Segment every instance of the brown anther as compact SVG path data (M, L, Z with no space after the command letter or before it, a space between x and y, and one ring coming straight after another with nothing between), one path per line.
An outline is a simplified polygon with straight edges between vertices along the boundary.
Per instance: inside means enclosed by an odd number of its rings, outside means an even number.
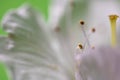
M82 44L80 44L78 45L80 49L84 49Z
M85 23L82 19L80 22L81 25L84 25Z
M59 32L60 31L60 27L58 26L57 27L56 26L54 30L56 31L54 32Z
M95 30L97 29L93 28L91 30L93 33L97 31Z

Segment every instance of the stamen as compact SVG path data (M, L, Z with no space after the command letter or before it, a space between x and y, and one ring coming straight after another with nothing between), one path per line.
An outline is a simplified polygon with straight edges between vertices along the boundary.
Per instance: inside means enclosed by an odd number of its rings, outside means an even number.
M88 34L88 38L90 38L92 34L96 32L96 29L95 28L91 28L89 33Z
M85 22L81 20L80 23L82 25L86 24L85 23Z
M89 41L88 36L84 28L84 26L85 22L82 20L81 19L80 23L83 34L85 38L86 44L87 42L88 47L90 47L90 45Z
M116 21L118 17L117 15L109 15L109 17L111 25L111 42L112 46L116 46L117 42L116 33Z
M92 33L95 33L96 31L95 27L94 29L93 27L91 30Z
M85 49L84 48L82 44L80 44L77 46L81 49Z

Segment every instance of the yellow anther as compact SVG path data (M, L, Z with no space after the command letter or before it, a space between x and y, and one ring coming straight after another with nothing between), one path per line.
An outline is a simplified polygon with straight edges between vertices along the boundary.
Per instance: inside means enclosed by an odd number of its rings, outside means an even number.
M116 31L116 21L119 16L115 15L109 15L109 17L111 25L111 42L112 46L115 46L117 44Z

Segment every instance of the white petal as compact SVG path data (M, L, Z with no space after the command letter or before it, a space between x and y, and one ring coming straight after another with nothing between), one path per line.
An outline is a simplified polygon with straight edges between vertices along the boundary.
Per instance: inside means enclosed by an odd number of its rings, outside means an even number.
M80 80L118 80L120 79L119 74L120 76L120 71L119 69L120 65L119 60L120 62L120 53L119 49L106 47L104 47L97 49L93 50L89 50L82 54L79 55L81 56L79 60L80 60L80 65L78 66L79 70L80 77L83 78Z
M38 15L38 12L33 9L29 6L28 5L22 7L17 10L14 10L5 15L5 16L3 19L3 27L6 32L8 32L9 37L6 39L8 39L7 48L6 48L4 53L1 53L1 55L5 55L5 56L10 58L11 59L6 62L9 68L12 72L13 78L13 80L72 80L74 77L72 70L69 70L73 67L67 65L70 63L67 63L67 57L63 57L63 56L67 56L64 51L58 52L55 50L54 45L51 45L52 40L50 37L51 33L50 30L46 30L47 28L47 27L44 21L41 16ZM54 44L58 44L60 42L58 42ZM59 49L59 44L58 47ZM63 64L66 63L68 64ZM48 29L50 29L49 27ZM2 51L1 49L0 51ZM60 53L62 52L64 53ZM62 60L62 56L63 58ZM68 62L70 62L69 60Z
M49 23L52 27L56 27L58 25L61 18L62 17L63 17L68 3L70 1L68 0L52 0L50 5L49 12L49 20L48 18Z

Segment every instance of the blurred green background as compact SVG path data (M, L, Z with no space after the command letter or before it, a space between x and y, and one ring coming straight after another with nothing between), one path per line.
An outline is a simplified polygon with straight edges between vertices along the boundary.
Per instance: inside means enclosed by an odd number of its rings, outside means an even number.
M48 16L48 8L49 0L0 0L0 23L2 19L6 12L10 9L16 8L20 6L25 3L29 3L30 4L38 10L44 15L47 20ZM0 80L10 80L8 76L7 77L7 73L6 68L4 63L0 62ZM0 35L5 35L6 33L2 30L2 26L0 24Z

